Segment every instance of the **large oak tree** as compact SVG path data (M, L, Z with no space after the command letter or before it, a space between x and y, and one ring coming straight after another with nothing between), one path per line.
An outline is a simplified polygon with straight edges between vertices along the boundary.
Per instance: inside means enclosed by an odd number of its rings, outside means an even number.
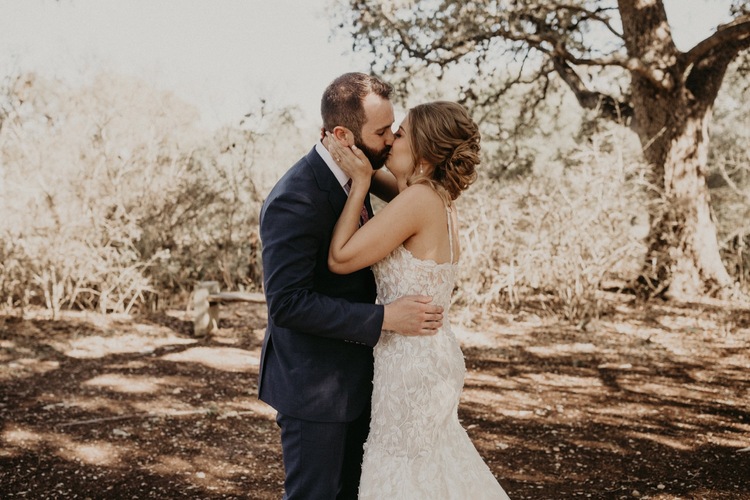
M515 82L529 85L528 102L542 102L552 81L563 82L584 109L593 110L601 117L630 126L639 137L650 174L650 230L647 240L648 250L638 283L645 292L683 298L731 291L735 284L721 261L706 179L711 111L729 65L739 57L746 57L750 46L750 8L744 0L734 0L731 10L732 21L717 27L712 34L685 52L676 48L662 0L398 0L349 0L350 7L341 26L350 29L356 47L371 51L374 70L394 80L408 77L415 67L433 67L442 71L457 67L472 73L461 93L466 103L479 109L496 106L504 92Z

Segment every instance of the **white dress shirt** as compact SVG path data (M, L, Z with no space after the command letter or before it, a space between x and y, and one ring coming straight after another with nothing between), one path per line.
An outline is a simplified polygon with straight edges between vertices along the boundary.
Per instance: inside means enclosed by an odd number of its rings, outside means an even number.
M320 141L315 146L315 148L318 153L332 172L344 190L348 194L347 190L345 187L350 179L344 171L336 164L328 150L323 145Z

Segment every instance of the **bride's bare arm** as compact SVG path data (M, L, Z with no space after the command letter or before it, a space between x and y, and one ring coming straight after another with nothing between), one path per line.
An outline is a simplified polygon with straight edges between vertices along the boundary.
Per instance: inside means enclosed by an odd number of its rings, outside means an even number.
M323 141L336 162L352 179L349 198L335 227L329 251L328 265L332 272L346 274L369 266L382 259L417 231L423 222L422 217L431 210L415 210L420 198L424 198L427 189L424 185L414 189L408 189L363 226L359 228L359 216L372 174L370 163L361 151L356 148L350 149L342 145L331 136ZM433 335L442 325L442 307L432 303L432 298L425 296L406 296L384 306L383 328L406 335ZM394 191L398 194L398 188L394 187Z
M363 226L359 229L359 214L370 184L373 173L369 162L361 150L355 147L348 148L332 137L328 137L327 146L337 164L352 178L352 184L347 202L334 230L329 251L329 268L335 273L346 274L367 267L380 260L413 235L426 223L424 210L418 210L420 190L407 189Z

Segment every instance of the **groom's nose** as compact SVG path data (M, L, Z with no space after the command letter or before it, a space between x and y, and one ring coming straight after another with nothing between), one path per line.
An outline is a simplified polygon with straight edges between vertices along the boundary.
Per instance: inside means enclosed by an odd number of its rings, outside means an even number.
M394 134L392 130L386 130L385 134L384 135L385 144L390 147L393 143L395 139L395 138Z

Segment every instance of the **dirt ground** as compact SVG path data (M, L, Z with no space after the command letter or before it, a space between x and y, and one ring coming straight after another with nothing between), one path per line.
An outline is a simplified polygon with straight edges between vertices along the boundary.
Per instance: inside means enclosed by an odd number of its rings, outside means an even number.
M463 343L468 372L459 415L478 449L513 500L573 498L750 499L750 309L724 304L636 304L625 296L607 297L605 316L584 325L569 325L543 313L531 303L513 312L487 314L477 323L466 310L454 318L455 330ZM266 319L264 306L242 304L223 307L219 330L207 338L193 338L190 318L184 310L136 317L67 312L53 321L44 311L0 317L0 498L159 499L281 498L283 477L278 434L273 411L255 398L258 360Z

